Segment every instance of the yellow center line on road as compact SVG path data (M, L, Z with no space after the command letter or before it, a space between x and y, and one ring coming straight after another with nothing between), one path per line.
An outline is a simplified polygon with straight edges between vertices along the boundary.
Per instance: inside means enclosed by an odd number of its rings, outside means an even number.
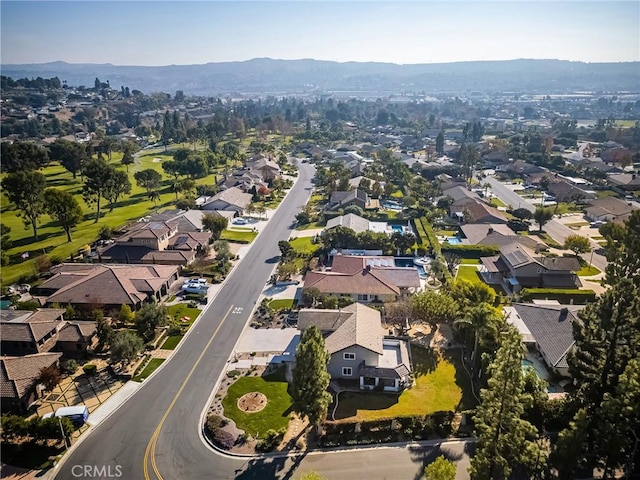
M152 468L158 480L164 480L157 466L155 456L155 451L158 437L165 421L170 413L187 384L195 370L198 366L208 349L217 335L220 329L233 309L233 305L231 305L200 355L184 380L180 388L175 395L172 401L165 412L153 434L146 448L143 461L143 470L145 480L151 480L147 463L151 463Z

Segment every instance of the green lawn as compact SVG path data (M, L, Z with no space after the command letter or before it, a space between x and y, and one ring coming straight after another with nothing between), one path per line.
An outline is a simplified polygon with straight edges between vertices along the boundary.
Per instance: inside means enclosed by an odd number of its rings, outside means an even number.
M582 276L587 277L597 275L602 272L598 269L598 268L592 265L590 266L587 262L581 261L581 269L577 272L578 276Z
M589 223L584 221L579 221L581 222L577 222L565 224L565 226L566 226L572 229L577 230L581 227L585 226L589 226Z
M183 335L172 335L167 338L164 342L160 348L166 350L173 350L175 349L177 345L183 337Z
M456 358L452 356L442 356L432 350L411 345L411 350L415 379L415 385L399 394L368 392L345 392L340 394L338 406L334 419L352 421L373 420L414 415L424 415L438 411L449 410L454 411L472 407L469 379Z
M474 258L462 258L460 262L461 265L477 265L481 264L481 263L480 259Z
M291 245L297 253L305 255L310 255L314 253L318 249L318 245L313 243L313 237L299 237L293 239L289 241Z
M34 241L31 229L25 230L21 219L17 216L17 212L3 194L0 199L2 222L11 228L10 238L14 246L5 252L12 260L12 264L2 267L2 286L16 282L22 276L34 275L34 259L42 253L64 260L83 246L96 240L99 228L105 225L115 229L157 211L172 207L175 203L175 195L171 190L171 179L162 172L162 162L153 159L165 160L173 157L162 152L146 152L135 160L135 164L130 166L128 174L132 187L131 195L117 201L112 212L106 201L101 200L101 218L95 224L96 204L88 205L82 197L83 180L79 174L74 180L71 173L55 162L39 171L46 177L48 187L53 187L74 194L84 212L84 218L72 231L72 242L67 242L65 232L47 215L43 215L38 223L38 241ZM134 172L150 168L163 173L163 183L157 204L148 199L145 190L137 186L133 177ZM121 164L122 153L114 152L110 163L120 170L126 170ZM196 180L198 184L211 183L214 175ZM29 252L29 259L22 261L21 254Z
M262 438L268 429L278 430L287 427L291 411L292 401L287 391L288 385L284 377L284 370L280 370L268 376L260 377L241 377L228 388L227 394L222 402L225 416L233 420L239 428L243 430L249 435ZM252 392L261 392L267 397L268 402L265 408L259 412L247 413L237 408L237 400L245 394Z
M287 310L292 308L294 303L294 299L275 299L275 300L270 301L269 306L275 310L279 310L283 309Z
M168 314L178 321L184 317L189 317L190 319L188 323L190 325L195 321L202 311L197 308L190 308L184 303L180 303L167 307Z
M401 189L399 189L397 190L391 194L391 197L394 198L403 198L404 195Z
M495 207L504 207L508 206L497 197L493 196L489 204Z
M438 236L446 236L448 237L457 235L458 231L456 230L438 230L434 233Z
M305 230L323 228L327 225L325 224L327 223L318 221L319 222L314 222L304 225L299 226L295 229L297 230Z
M227 229L222 232L221 239L223 240L227 240L231 242L250 243L254 240L258 233L251 230L231 230Z
M165 360L160 358L152 358L145 367L140 373L133 377L133 381L141 382L152 374Z
M596 194L597 198L609 197L610 196L617 197L618 195L615 191L611 190L596 190Z
M458 269L456 279L463 279L473 283L483 283L482 279L481 279L475 266L463 266L461 265Z

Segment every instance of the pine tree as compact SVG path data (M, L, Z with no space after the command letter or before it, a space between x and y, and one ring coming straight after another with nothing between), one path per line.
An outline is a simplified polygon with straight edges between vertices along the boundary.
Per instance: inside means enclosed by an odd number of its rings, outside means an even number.
M521 417L530 399L523 391L523 377L521 362L524 356L524 350L520 335L514 327L506 324L503 333L502 343L488 369L489 374L488 387L481 391L481 403L476 410L475 421L476 434L478 439L477 448L469 470L473 479L507 479L515 468L533 468L532 462L541 457L540 449L536 443L537 433L535 427Z
M640 428L640 422L637 405L635 410L629 411L623 407L625 395L638 397L638 392L621 390L620 385L623 378L630 389L634 385L623 377L629 366L640 362L640 288L634 284L634 278L621 278L593 304L588 305L580 315L580 321L574 324L575 347L568 358L570 372L576 385L576 390L571 399L575 413L574 420L567 431L563 432L553 456L553 462L563 478L572 478L577 468L587 468L587 473L594 468L601 468L606 472L624 465L634 444L633 427ZM582 438L582 448L576 448L576 438ZM611 418L617 418L616 423L610 423Z
M328 406L333 398L327 391L330 381L330 376L327 370L327 365L331 356L325 348L325 342L319 329L315 326L310 326L304 330L296 352L296 359L291 386L291 394L293 401L293 410L300 415L306 416L311 424L317 425L326 418Z

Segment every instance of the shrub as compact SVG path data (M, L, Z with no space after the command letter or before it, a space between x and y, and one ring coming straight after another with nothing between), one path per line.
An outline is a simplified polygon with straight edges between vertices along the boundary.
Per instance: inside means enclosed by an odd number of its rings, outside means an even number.
M259 441L256 447L259 451L267 452L271 451L277 447L280 443L285 433L284 429L277 431L273 429L269 429L266 433L265 438Z
M488 256L497 255L499 252L499 248L495 246L487 245L451 245L443 248L442 251L453 253L460 256L464 258L478 258Z
M72 359L68 359L60 363L61 372L65 373L66 374L72 374L77 370L78 366L78 364L76 360Z
M217 427L210 431L211 440L219 447L225 450L228 450L234 446L236 442L236 439L233 434L219 427Z
M226 375L228 376L226 377L233 378L238 376L242 373L238 370L230 370L232 371L228 371Z
M84 373L88 375L94 375L97 371L97 366L94 364L86 364L82 367L84 372Z
M574 303L579 304L584 304L595 300L596 296L595 292L591 290L565 289L543 288L526 288L521 291L521 297L523 300L540 299L554 299L564 304Z
M210 414L207 418L206 426L208 430L212 432L215 428L221 428L227 425L229 422L227 419L216 414Z

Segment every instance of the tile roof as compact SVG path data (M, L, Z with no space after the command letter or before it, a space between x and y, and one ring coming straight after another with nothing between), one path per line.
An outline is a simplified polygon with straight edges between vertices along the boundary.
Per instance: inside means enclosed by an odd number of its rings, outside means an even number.
M14 311L12 315L3 315L0 324L0 338L4 341L38 342L48 334L61 328L64 322L63 317L65 310L61 309L40 309L34 312ZM16 315L15 312L19 312L23 315Z
M41 369L52 365L56 363L62 355L62 353L53 353L49 352L17 357L0 357L0 393L3 398L21 398L31 389L36 385Z
M577 272L581 267L579 261L576 257L543 257L537 257L534 259L546 269L550 271L564 271Z
M300 309L298 321L298 328L303 329L311 325L316 325L322 331L331 331L325 341L326 347L330 354L335 353L355 345L361 346L382 356L383 352L381 317L378 311L359 303L354 303L340 310L325 310L326 314L316 309Z
M597 199L590 202L590 206L585 211L599 215L607 213L616 216L631 213L635 208L632 203L628 202L612 197L605 197Z
M92 337L97 333L97 327L95 322L89 321L72 321L67 323L59 332L58 341L69 342L77 342L90 339Z
M520 317L530 331L539 347L543 352L553 367L560 368L567 368L566 355L575 342L573 337L572 322L577 321L577 313L583 306L551 305L538 305L517 303L513 306Z
M447 196L453 199L454 202L465 199L480 199L477 193L473 192L466 188L466 185L457 185L442 191L443 196Z
M57 290L45 299L49 303L57 302L61 304L72 303L80 304L85 303L108 304L131 304L146 300L148 295L156 292L173 276L177 273L179 267L174 265L106 264L61 264L52 268L53 277L42 283L38 288L43 291Z
M330 272L308 272L305 277L304 288L317 288L320 292L325 293L360 294L377 295L397 295L401 292L398 287L382 280L378 277L370 274L366 270L362 270L354 274L346 274Z

